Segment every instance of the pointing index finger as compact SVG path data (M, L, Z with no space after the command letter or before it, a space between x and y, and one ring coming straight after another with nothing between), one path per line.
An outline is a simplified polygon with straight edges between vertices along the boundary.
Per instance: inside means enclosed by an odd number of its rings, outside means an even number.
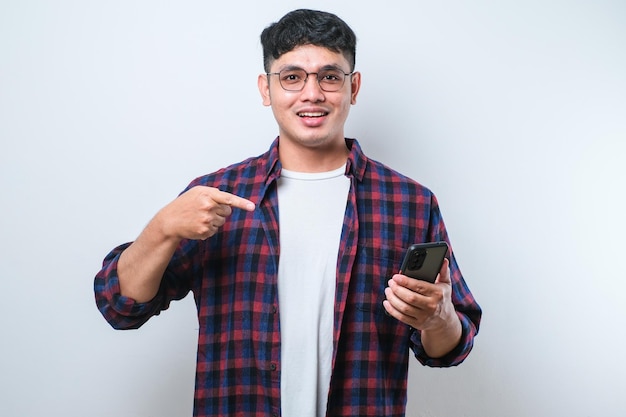
M213 196L214 200L220 204L225 204L234 207L242 209L248 211L253 211L255 208L255 204L251 201L246 199L224 191L220 191Z

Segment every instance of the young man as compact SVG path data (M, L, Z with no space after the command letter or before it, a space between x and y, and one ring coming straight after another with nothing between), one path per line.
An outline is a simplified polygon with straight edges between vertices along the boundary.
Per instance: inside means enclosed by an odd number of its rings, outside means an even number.
M434 284L411 279L397 273L406 248L415 242L449 241L435 196L426 188L364 155L357 141L344 138L344 123L360 89L361 75L354 71L356 37L350 28L335 15L311 10L296 10L262 31L265 73L259 76L258 85L265 106L271 106L280 134L266 153L194 180L179 197L159 211L133 243L123 245L110 252L95 280L96 301L101 312L114 328L136 328L193 290L200 324L198 347L194 416L403 416L405 412L409 348L422 363L431 366L458 365L470 353L482 313L466 285L451 252Z

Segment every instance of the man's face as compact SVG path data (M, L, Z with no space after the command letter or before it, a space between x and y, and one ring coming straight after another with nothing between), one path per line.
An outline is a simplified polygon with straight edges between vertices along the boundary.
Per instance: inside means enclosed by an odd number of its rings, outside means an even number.
M310 75L301 91L287 91L281 87L278 75L259 75L258 83L264 105L271 107L279 128L281 145L287 141L296 147L317 148L336 147L338 143L344 144L344 126L351 105L355 104L360 85L360 73L355 73L351 76L346 76L344 84L338 91L328 92L321 89L315 74ZM308 45L302 45L284 54L271 64L270 73L278 73L285 68L299 68L309 73L316 73L324 68L337 68L346 73L350 72L350 65L343 55L323 47Z

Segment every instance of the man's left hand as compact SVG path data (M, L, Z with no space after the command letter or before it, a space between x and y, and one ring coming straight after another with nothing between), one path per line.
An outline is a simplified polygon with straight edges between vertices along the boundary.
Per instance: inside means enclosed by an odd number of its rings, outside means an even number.
M451 299L451 284L449 262L446 258L434 284L415 279L397 273L388 281L388 286L385 290L386 300L382 303L388 314L402 322L422 332L422 342L428 355L432 357L443 356L455 347L461 339L461 324Z

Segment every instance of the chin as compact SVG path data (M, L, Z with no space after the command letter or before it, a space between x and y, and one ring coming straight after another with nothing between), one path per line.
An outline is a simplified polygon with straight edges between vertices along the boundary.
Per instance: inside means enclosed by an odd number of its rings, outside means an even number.
M316 137L302 138L299 142L303 145L312 148L323 148L328 147L335 144L336 140L325 136L326 137Z

